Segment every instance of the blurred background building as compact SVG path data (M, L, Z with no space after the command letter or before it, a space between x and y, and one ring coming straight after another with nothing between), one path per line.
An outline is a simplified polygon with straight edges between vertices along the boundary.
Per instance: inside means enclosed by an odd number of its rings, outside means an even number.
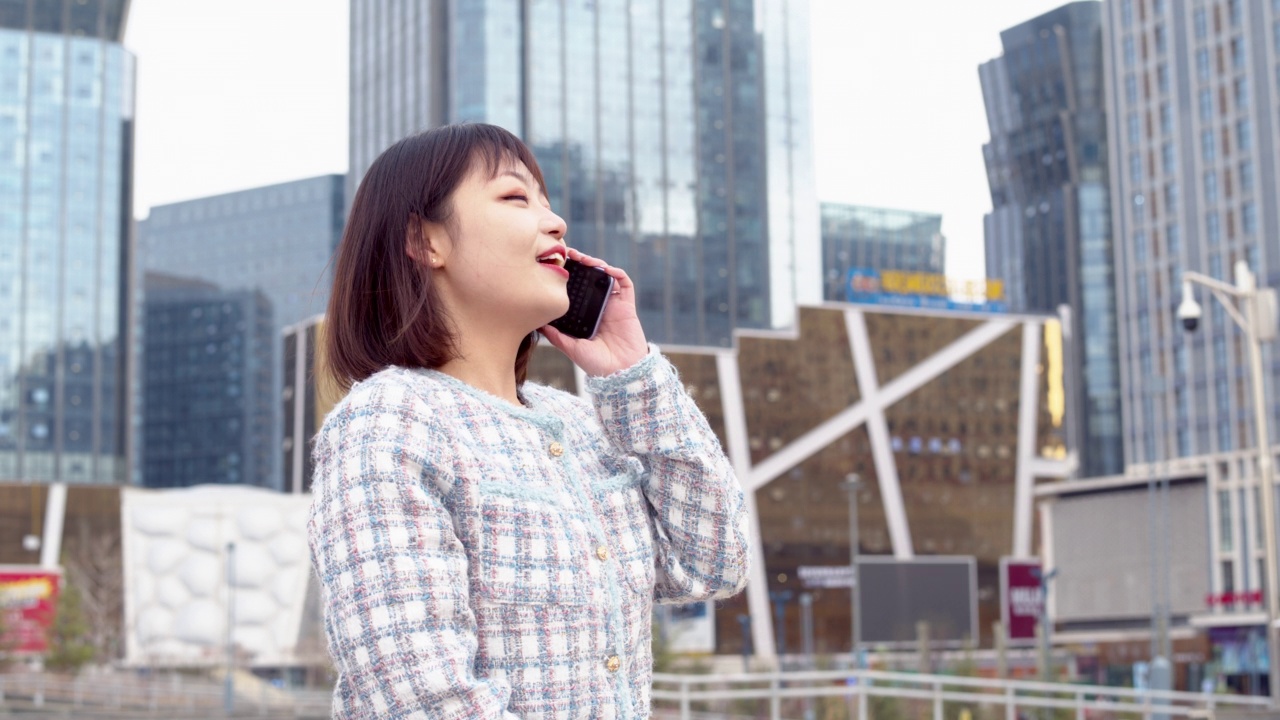
M793 326L796 302L821 300L821 262L810 127L807 2L792 0L640 0L630 3L484 0L462 4L447 13L444 5L394 0L351 4L349 189L354 190L370 163L384 148L412 132L451 122L480 121L498 124L520 135L532 148L545 175L552 207L567 219L571 244L633 272L639 290L638 309L648 334L655 342L729 346L733 329Z
M1080 375L1074 391L1070 446L1077 451L1080 477L1118 474L1124 469L1112 237L1102 45L1103 3L1076 1L1000 33L1004 55L981 66L980 73L992 139L984 148L994 210L986 219L987 275L1005 280L1011 309L1056 314L1061 305L1068 305L1067 330L1070 371Z
M331 281L330 260L340 238L345 219L342 175L328 175L152 208L149 218L138 223L140 265L147 272L178 276L209 283L224 291L258 293L266 306L253 312L268 312L271 337L267 367L271 374L269 398L261 408L268 421L266 432L270 438L282 437L278 399L284 385L281 370L283 329L326 309ZM279 451L269 451L267 462L255 467L253 476L242 475L242 483L280 489ZM238 444L229 441L223 454L243 452ZM146 484L170 484L154 476ZM144 291L138 298L146 306ZM145 347L153 345L143 337ZM179 400L173 394L167 402ZM150 444L144 435L139 441Z
M142 367L142 411L144 443L140 455L142 485L153 488L182 487L208 483L275 486L270 473L276 445L270 424L274 400L272 350L275 339L269 303L261 290L223 290L209 283L148 272L145 279L144 348Z
M821 203L821 225L824 300L843 301L847 299L846 286L850 271L855 269L892 270L939 275L945 275L945 239L941 233L942 215L833 203Z
M114 483L124 480L128 424L125 413L128 337L126 281L133 260L131 242L134 110L134 57L121 45L129 4L124 0L87 3L66 1L0 3L0 480Z

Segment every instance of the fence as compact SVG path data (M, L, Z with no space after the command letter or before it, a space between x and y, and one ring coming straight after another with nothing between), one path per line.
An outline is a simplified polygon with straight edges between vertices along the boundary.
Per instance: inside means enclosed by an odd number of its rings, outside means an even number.
M1182 718L1216 718L1223 709L1235 712L1265 711L1270 702L1265 698L1166 691L1142 691L1125 688L860 670L744 674L696 675L655 674L652 694L655 716L688 720L705 717L798 718L821 720L856 717L865 720L883 720L882 716L943 720L966 717L976 720L1017 720L1038 711L1049 717L1088 720L1108 718L1142 718L1146 720Z
M129 674L66 676L47 673L0 674L0 712L6 709L37 710L48 714L65 713L70 717L179 717L204 718L225 716L225 686L222 682L179 675L145 677ZM235 675L233 711L236 717L303 718L328 718L330 714L331 692L327 691L281 689L242 671Z

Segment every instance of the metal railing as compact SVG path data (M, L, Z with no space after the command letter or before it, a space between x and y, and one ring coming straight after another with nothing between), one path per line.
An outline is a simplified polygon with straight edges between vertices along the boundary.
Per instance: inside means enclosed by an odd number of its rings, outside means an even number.
M70 676L47 673L0 674L0 709L42 710L48 712L75 710L102 716L135 717L226 717L224 684L212 680L179 675L144 677L128 673ZM253 683L237 677L233 715L278 718L328 718L331 710L331 692L322 690L289 690L277 688L264 681Z
M867 720L875 720L872 698L890 698L910 703L915 711L906 715L941 720L966 707L972 716L1001 715L1007 720L1015 720L1028 710L1066 711L1078 720L1106 717L1175 718L1215 718L1216 710L1263 711L1270 705L1268 698L1169 691L1146 691L1114 687L876 671L816 671L707 675L655 674L652 695L655 715L691 720L698 717L767 717L772 720L815 716L814 700L844 698L848 715Z

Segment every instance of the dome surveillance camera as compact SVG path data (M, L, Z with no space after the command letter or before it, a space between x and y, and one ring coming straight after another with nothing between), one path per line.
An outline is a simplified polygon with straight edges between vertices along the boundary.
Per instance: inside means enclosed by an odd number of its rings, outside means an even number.
M1198 328L1198 324L1202 314L1202 308L1195 299L1188 282L1183 282L1183 298L1177 309L1177 316L1187 332L1194 332Z

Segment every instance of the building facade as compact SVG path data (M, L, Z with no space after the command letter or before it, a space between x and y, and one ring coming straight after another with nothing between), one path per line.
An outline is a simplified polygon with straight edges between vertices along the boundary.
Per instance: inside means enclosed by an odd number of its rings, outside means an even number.
M1176 315L1185 271L1195 271L1232 284L1234 264L1243 260L1266 287L1280 285L1280 206L1277 202L1277 149L1280 138L1280 97L1276 83L1280 62L1275 32L1280 6L1261 0L1108 0L1105 7L1108 126L1116 251L1121 386L1124 399L1125 453L1129 479L1183 475L1197 478L1202 498L1199 522L1208 529L1200 552L1207 562L1193 581L1206 592L1173 613L1174 630L1208 635L1215 654L1239 658L1242 638L1261 637L1266 615L1260 597L1268 568L1263 551L1252 389L1245 338L1217 300L1204 291L1196 293L1205 313L1196 332L1184 333ZM1274 390L1280 369L1273 347L1263 347L1273 456L1278 417ZM1258 692L1261 686L1244 675L1266 676L1265 641L1250 662L1235 669L1240 689Z
M1120 357L1116 333L1116 305L1103 64L1103 5L1096 2L1073 2L1001 33L1004 55L981 66L980 70L992 139L984 148L994 211L986 219L988 274L1001 273L1015 308L1028 311L1056 313L1061 305L1068 306L1070 367L1080 375L1075 396L1071 445L1078 454L1079 475L1089 477L1123 472L1122 407L1118 366Z
M272 346L274 338L269 303L261 291L224 291L209 283L149 273L146 277L143 336L141 465L142 485L153 488L187 487L207 483L273 486L271 471L275 445L270 424L272 416Z
M283 328L323 311L327 305L332 273L330 262L345 223L344 176L328 175L156 207L145 221L138 222L139 262L144 271L177 276L208 282L225 291L260 292L269 308L272 339L270 346L271 399L264 409L271 421L268 434L273 438L281 437L281 418L278 401L283 384L281 370ZM278 452L272 451L260 477L270 479L268 485L277 488L281 471ZM245 480L258 485L260 480Z
M1119 0L1107 4L1109 33L1107 37L1113 196L1121 199L1116 208L1117 266L1124 281L1119 286L1121 377L1125 398L1126 458L1135 463L1229 452L1255 447L1250 388L1242 335L1214 299L1202 297L1205 315L1198 333L1182 333L1175 318L1183 271L1196 271L1231 283L1234 262L1245 260L1264 286L1280 284L1280 212L1277 208L1277 142L1280 138L1280 100L1274 80L1280 60L1270 29L1280 17L1280 7L1258 0L1162 2ZM1266 366L1273 384L1277 373L1276 358L1267 348Z
M130 255L134 100L134 58L121 46L128 4L125 0L42 0L0 6L0 480L114 483L124 480L127 449L125 411L128 330L125 313Z
M411 132L451 122L480 121L500 125L520 135L532 148L545 175L552 206L568 220L570 243L629 271L637 284L640 318L655 341L729 346L734 327L768 328L793 324L797 300L818 302L821 288L818 208L814 192L808 88L807 3L778 0L685 0L583 3L558 0L484 0L455 6L396 0L351 5L350 190L380 151Z
M789 332L737 331L733 349L663 347L719 437L745 489L759 543L747 592L714 606L714 652L731 656L743 650L742 614L750 617L753 653L768 658L802 647L801 594L810 594L816 653L848 653L851 641L850 589L807 582L806 575L848 568L850 556L849 501L842 484L851 474L861 477L857 498L859 555L900 560L941 556L972 558L977 573L977 635L970 640L991 647L990 624L999 618L999 561L1004 556L1027 557L1038 550L1040 533L1032 510L1035 480L1065 477L1065 379L1060 323L1047 316L942 311L833 303L801 307L798 328ZM545 347L537 351L529 367L530 379L571 391L582 386L576 370L562 354Z
M945 275L945 239L941 233L942 215L832 203L821 203L821 217L824 299L831 301L846 301L845 283L850 271L855 269L888 270Z

